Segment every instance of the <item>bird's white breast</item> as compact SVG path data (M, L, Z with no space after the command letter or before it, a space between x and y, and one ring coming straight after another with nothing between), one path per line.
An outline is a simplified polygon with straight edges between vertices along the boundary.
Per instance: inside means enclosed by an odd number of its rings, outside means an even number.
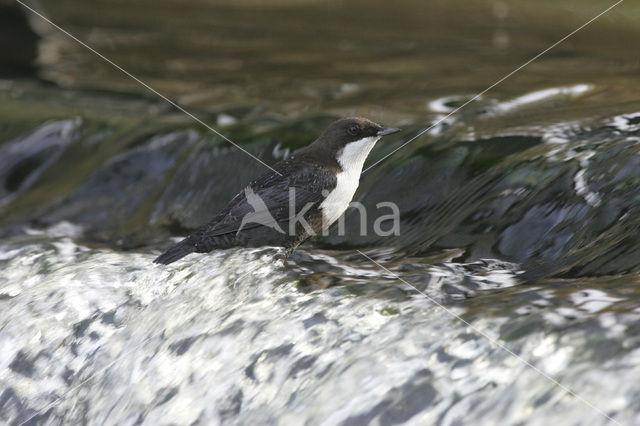
M368 137L350 143L345 146L339 154L337 159L342 169L337 175L336 187L332 190L320 205L323 217L323 230L340 218L352 200L359 183L361 171L365 161L369 153L380 137Z

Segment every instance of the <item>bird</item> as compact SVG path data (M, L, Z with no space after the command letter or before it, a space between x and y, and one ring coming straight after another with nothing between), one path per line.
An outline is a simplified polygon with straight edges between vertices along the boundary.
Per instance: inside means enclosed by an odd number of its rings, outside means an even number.
M357 189L365 160L380 138L401 131L397 128L382 126L362 117L351 117L337 120L328 126L315 141L285 158L244 188L208 223L170 248L155 259L154 263L166 265L176 261L191 253L202 253L239 246L248 247L271 246L284 247L286 258L304 241L325 231L346 211Z

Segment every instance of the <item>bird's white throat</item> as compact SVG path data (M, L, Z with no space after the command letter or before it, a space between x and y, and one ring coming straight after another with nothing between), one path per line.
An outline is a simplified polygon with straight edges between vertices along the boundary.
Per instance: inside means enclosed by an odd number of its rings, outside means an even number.
M337 174L336 187L331 191L321 204L323 219L323 228L327 228L341 216L347 208L352 199L359 184L360 175L365 161L371 150L380 137L375 136L365 138L348 143L338 154L337 160L343 170Z
M374 137L369 137L348 143L342 150L338 152L338 156L337 160L345 173L357 172L358 176L361 172L362 168L367 157L373 147L380 138L376 136Z

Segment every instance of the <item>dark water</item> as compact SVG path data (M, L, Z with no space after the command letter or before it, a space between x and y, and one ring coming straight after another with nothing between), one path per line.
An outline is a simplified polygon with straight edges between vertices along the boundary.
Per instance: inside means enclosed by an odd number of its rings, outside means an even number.
M628 1L365 173L356 197L372 212L380 202L391 201L400 206L400 236L360 236L357 214L347 213L347 231L305 244L285 265L274 259L274 249L240 249L193 256L164 269L150 262L174 238L202 225L264 167L38 18L9 3L0 3L3 13L0 46L23 40L0 57L0 348L0 423L50 424L606 424L608 415L624 425L639 423L640 335L640 126L638 5ZM526 2L299 2L111 1L83 2L61 0L33 4L60 25L269 164L309 142L336 117L359 114L404 129L377 146L367 164L373 164L611 4L597 1ZM570 396L550 378L576 393ZM369 261L358 249L388 269Z

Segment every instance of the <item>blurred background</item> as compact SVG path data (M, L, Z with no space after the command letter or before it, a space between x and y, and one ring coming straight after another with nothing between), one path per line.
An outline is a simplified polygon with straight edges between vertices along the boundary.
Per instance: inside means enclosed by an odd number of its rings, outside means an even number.
M427 118L431 112L426 101L443 96L472 94L479 92L605 9L610 3L592 0L524 2L520 1L405 1L397 3L360 1L161 1L97 1L90 4L70 0L29 2L68 31L162 93L193 107L210 108L228 104L255 105L267 103L271 111L294 117L315 112L395 114L403 118ZM637 14L634 5L626 5L602 16L589 31L582 31L528 67L527 71L493 89L493 97L517 96L527 91L587 81L604 85L622 101L632 96L625 86L633 85L638 63L628 47L638 41ZM3 74L12 77L31 77L64 88L145 95L152 101L158 100L138 84L76 42L13 1L3 0ZM607 96L595 96L590 105Z
M367 164L372 164L435 123L426 133L363 175L356 198L368 207L371 231L378 202L393 201L401 208L400 236L359 235L359 216L347 213L347 236L332 235L304 245L283 268L272 263L270 250L234 250L195 257L164 270L149 263L161 248L206 222L245 184L266 169L16 1L0 0L0 306L0 343L7 349L0 360L0 420L9 423L192 423L461 424L606 424L607 417L567 394L396 279L396 274L500 341L625 425L640 422L639 316L640 224L640 4L626 0L450 117L451 112L615 3L601 0L350 1L156 0L38 0L25 3L148 85L179 104L270 165L310 142L335 118L358 115L405 130L376 146ZM394 272L385 272L354 251L359 248Z

